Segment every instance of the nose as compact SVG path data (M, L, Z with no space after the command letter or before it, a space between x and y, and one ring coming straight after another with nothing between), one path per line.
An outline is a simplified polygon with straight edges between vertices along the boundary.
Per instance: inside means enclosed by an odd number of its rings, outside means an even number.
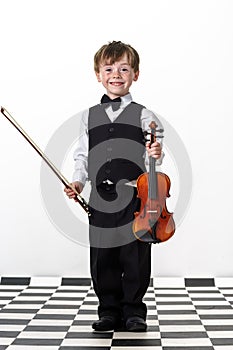
M115 78L119 78L121 76L120 73L119 68L115 68L113 71L113 77Z

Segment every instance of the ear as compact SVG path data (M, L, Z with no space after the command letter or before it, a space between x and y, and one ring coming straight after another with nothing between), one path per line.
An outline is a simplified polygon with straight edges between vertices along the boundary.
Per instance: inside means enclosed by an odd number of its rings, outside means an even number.
M99 72L95 72L98 82L101 82L101 80L102 82L101 77Z
M134 73L134 77L133 81L137 81L139 76L139 71L138 71Z

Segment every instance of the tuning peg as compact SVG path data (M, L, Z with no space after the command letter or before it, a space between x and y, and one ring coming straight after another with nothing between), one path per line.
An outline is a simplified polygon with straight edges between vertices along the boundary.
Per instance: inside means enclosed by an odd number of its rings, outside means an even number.
M143 134L145 138L147 135L151 135L151 133L150 132L144 131Z

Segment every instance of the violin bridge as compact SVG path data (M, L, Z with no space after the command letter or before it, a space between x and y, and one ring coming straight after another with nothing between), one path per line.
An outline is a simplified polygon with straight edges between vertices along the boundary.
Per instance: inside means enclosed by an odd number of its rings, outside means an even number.
M147 210L148 213L158 213L158 211L156 210Z

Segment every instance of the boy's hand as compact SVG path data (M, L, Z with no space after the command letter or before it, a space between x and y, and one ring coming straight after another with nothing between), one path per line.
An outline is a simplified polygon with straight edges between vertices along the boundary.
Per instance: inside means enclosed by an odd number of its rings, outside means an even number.
M75 191L71 188L64 187L64 191L66 194L70 199L74 199L77 203L76 195ZM81 192L83 188L83 184L77 181L72 183L71 182L71 187L75 188L78 193L82 193Z
M146 143L146 149L148 153L148 155L154 157L155 159L159 159L160 158L162 153L162 149L160 143L156 141L157 142L152 143L150 147L150 142Z

